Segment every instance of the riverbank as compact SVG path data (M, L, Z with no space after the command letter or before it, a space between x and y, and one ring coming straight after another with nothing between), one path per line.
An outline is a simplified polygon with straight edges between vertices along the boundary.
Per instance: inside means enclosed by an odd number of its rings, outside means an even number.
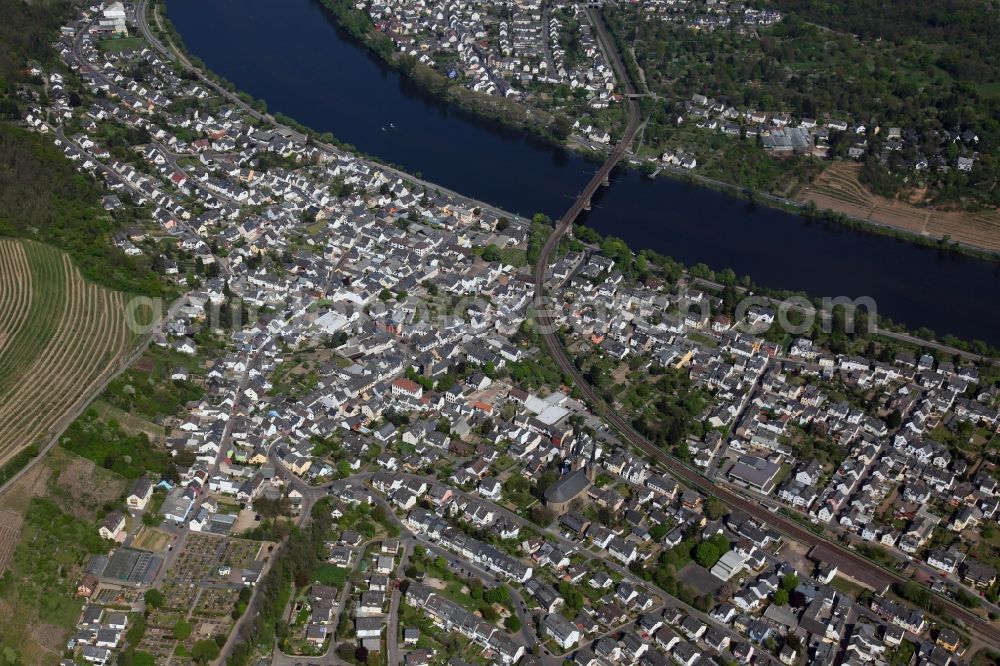
M375 29L368 16L348 0L315 0L323 9L326 16L352 39L373 52L388 66L404 75L429 94L468 113L476 114L484 119L499 123L510 128L528 132L565 148L571 122L562 114L557 115L496 96L483 94L467 89L411 56L401 54L389 37Z
M447 197L455 203L471 208L477 207L496 216L527 222L521 215L507 211L489 202L477 199L425 180L419 171L411 172L405 168L364 152L353 145L339 140L329 131L321 133L279 112L271 114L267 109L266 101L254 97L209 68L186 48L179 33L161 9L162 3L155 0L141 0L137 5L137 12L140 17L142 31L147 40L158 50L172 59L177 58L181 65L198 76L207 84L268 126L283 131L291 137L313 142L317 147L330 152L339 151L349 153L374 167L380 168L401 178L413 189L420 187ZM154 25L150 27L145 12L148 7L153 16ZM165 40L169 47L157 40Z
M658 166L665 177L690 179L716 189L722 189L754 202L851 228L865 230L928 247L944 248L991 261L1000 261L1000 215L993 220L964 213L950 213L879 201L859 184L859 188L872 202L870 206L852 206L849 198L823 195L823 177L842 164L837 162L827 168L817 181L818 187L805 187L806 196L790 199L697 174ZM603 161L601 154L584 144L553 130L554 117L535 108L469 90L410 57L402 56L390 38L375 29L368 16L347 0L315 0L334 24L396 71L407 77L427 93L466 112L511 128L530 132L560 148L572 150L595 162ZM615 40L625 68L632 80L642 80L637 65ZM645 165L638 160L627 163L630 168L644 169ZM591 20L597 20L591 10Z
M955 353L970 353L996 355L995 347L974 340L975 336L960 337L936 334L928 327L902 326L891 321L887 316L877 316L880 323L880 333L909 344L938 344L951 349ZM513 219L519 216L480 200L442 188L435 183L424 181L392 166L386 166L383 160L365 158L371 161L429 189L442 191L449 196L472 205L479 206L499 216L505 216ZM748 276L741 283L753 289L755 293L781 299L791 296L806 296L817 308L821 301L814 294L822 294L822 290L785 289L756 283L748 275L756 275L754 271L739 271ZM279 114L275 117L261 112L260 108L255 109L249 105L255 103L252 97L243 91L227 90L226 94L231 96L260 119L282 125L287 121L304 130L303 134L326 137L328 133L322 135ZM163 34L171 45L171 50L187 67L193 68L190 60L191 56L178 50L176 44L182 42L175 29L163 24L155 6L153 6L154 20L159 28L170 28L171 34ZM580 230L580 237L599 241L605 235L619 235L613 231L609 234L608 229L600 230L592 224L587 224L588 219L583 219L579 221L586 227L587 234ZM716 182L707 187L692 186L695 192L707 194L711 189L739 195L745 192L725 183ZM820 220L825 225L846 229L854 229L850 223L838 222L837 217L818 210L812 219ZM639 252L651 258L661 255L646 242L639 243L629 240L633 247L640 247ZM209 80L222 79L211 70L195 68L199 75ZM692 276L706 277L707 267L695 266L691 269ZM317 139L316 144L325 149L344 149L344 144L326 145ZM638 172L626 170L624 174L625 181L636 179ZM627 184L621 182L623 172L611 176L617 187ZM695 174L681 174L685 181L690 182ZM939 246L934 246L938 252L951 251ZM266 104L257 100L257 107L266 108ZM236 86L223 80L229 89ZM908 334L911 330L917 332L915 336ZM166 49L160 43L157 48ZM683 264L674 261L682 269ZM732 265L724 261L723 266ZM140 2L140 8L146 6ZM359 152L352 147L352 152ZM671 262L675 260L664 257ZM221 85L216 80L215 85Z
M962 236L952 236L954 229L945 229L945 233L938 235L929 234L904 223L894 224L891 220L853 214L851 209L817 205L815 201L802 196L795 199L782 198L769 193L756 191L676 167L662 167L656 176L682 181L742 199L753 205L761 205L787 212L809 220L815 220L832 226L890 238L922 247L931 248L1000 264L1000 228L998 228L996 240L988 247L961 241ZM644 168L641 163L634 161L629 166L638 169ZM933 215L935 211L928 211L927 215Z
M985 344L971 344L963 338L936 335L928 327L914 327L900 326L883 315L879 319L881 332L892 337L901 336L896 340L913 344L932 343L936 340L950 347L956 352L969 352L992 355L996 350ZM741 283L753 289L755 293L781 299L791 296L806 296L816 307L820 307L820 300L815 294L824 292L795 289L782 289L757 283L749 277L754 271L749 271ZM419 180L402 171L396 171L401 176L415 181L430 189L444 190L448 195L473 205L478 205L500 216L506 216L514 219L518 216L477 199L442 188L435 183ZM618 234L613 231L609 233L607 229L599 230L593 225L594 219L587 216L579 222L585 226L586 230L579 230L580 238L588 238L598 244L605 236ZM744 191L724 183L715 182L696 187L695 192L706 192L710 189L738 195L743 195ZM820 211L814 211L814 218L824 224L849 229L853 228L850 224ZM661 254L646 244L639 245L630 240L637 253L644 254L651 259ZM312 135L327 137L278 114L275 121L286 121ZM187 60L191 56L179 54L176 45L181 40L174 29L169 36L171 46L177 55ZM254 99L244 92L231 91L230 94L238 95L243 104L252 104ZM694 266L691 273L705 277L707 268ZM679 174L681 179L689 183L696 178L696 174ZM621 179L624 175L620 172L612 176L618 187L623 185ZM625 171L625 179L634 180L637 176L637 171ZM215 77L214 73L209 70L198 70L201 75ZM154 21L161 26L159 14L154 14ZM919 337L907 334L914 329ZM263 102L257 102L257 107L267 107ZM374 159L374 163L384 165L382 160ZM595 153L592 158L600 160L600 155ZM344 144L338 144L337 148L344 149ZM945 249L936 245L938 251ZM655 259L658 264L663 259Z
M957 244L962 247L979 249L988 253L1000 253L1000 213L994 210L970 211L948 211L879 196L869 191L860 181L861 164L839 161L832 164L808 187L797 197L801 202L841 213L849 217L900 230L910 234L937 242L946 239L945 244Z
M311 0L288 2L277 16L267 0L169 0L170 15L191 51L204 59L212 71L224 78L306 126L335 132L345 141L415 174L419 169L431 189L438 183L465 198L489 203L526 219L539 210L557 218L594 173L593 165L574 152L555 149L550 143L457 113L418 90L397 71L388 69L370 50L350 41L325 18L319 4ZM633 248L648 248L690 266L728 267L770 288L830 297L870 297L878 302L879 313L914 330L931 329L967 340L981 339L1000 346L1000 315L982 305L1000 297L1000 273L995 265L935 246L931 249L865 231L787 213L775 207L746 203L732 187L727 194L676 178L650 180L633 169L617 169L611 175L611 188L600 188L582 222L602 234L620 237Z

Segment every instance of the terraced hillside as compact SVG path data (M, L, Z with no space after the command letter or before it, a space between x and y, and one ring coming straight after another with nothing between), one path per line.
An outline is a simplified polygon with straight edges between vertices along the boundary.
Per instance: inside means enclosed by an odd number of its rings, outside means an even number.
M799 200L803 202L813 202L817 207L829 209L891 227L937 239L947 236L952 240L974 247L1000 252L1000 211L989 209L979 212L954 212L922 207L899 200L880 197L869 192L859 181L860 164L835 161L811 185L800 193Z
M131 349L136 339L125 322L125 296L99 287L84 280L67 255L45 245L27 241L0 239L0 466L29 445L43 446L59 425L64 425L107 375L115 370Z

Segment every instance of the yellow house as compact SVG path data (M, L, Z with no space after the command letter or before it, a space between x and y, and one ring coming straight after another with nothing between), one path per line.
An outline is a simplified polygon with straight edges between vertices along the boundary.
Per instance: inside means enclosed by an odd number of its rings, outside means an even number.
M940 630L936 639L936 644L941 647L951 652L955 652L960 646L960 639L956 631L945 628Z
M674 369L679 369L688 365L691 361L693 357L693 350L688 350L680 359L676 361L673 365Z

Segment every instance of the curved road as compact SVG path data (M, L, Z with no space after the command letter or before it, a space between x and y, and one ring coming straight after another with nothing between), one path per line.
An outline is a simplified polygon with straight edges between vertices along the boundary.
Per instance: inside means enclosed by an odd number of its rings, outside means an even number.
M342 155L345 151L331 144L323 142L313 135L305 134L280 122L270 112L263 113L245 102L240 96L221 86L210 76L193 64L173 43L168 36L166 45L151 30L148 23L147 11L149 3L147 0L137 0L135 7L136 22L143 36L153 48L172 61L199 76L199 82L213 90L241 109L254 119L273 126L290 139L304 143L311 138L313 145L328 153ZM474 199L417 177L393 166L354 156L361 162L405 180L430 192L438 193L452 202L460 205L477 207L497 217L505 217L511 220L525 220L522 216L501 209L491 204ZM158 28L163 29L155 6L152 10Z
M535 268L535 301L536 317L546 346L556 362L592 404L594 410L620 431L626 441L661 463L676 476L690 485L718 498L732 508L738 509L764 523L771 525L789 537L810 546L823 546L836 555L839 565L881 576L886 582L907 582L906 578L880 568L858 554L812 532L795 522L768 510L707 479L661 450L632 428L630 424L610 408L582 376L566 352L554 331L555 322L543 306L546 294L545 274L553 253L559 242L589 203L596 190L606 182L612 169L627 154L640 126L639 104L634 97L635 90L625 71L616 47L609 40L602 22L596 21L597 34L613 57L611 63L627 95L628 119L622 138L561 219L543 247ZM948 599L939 596L938 601L950 611L952 617L962 619L970 630L975 630L987 643L1000 648L1000 629ZM300 133L279 123L269 114L262 114L229 91L220 87L180 55L179 60L183 66L201 75L203 81L256 118L281 128L294 137L305 139ZM135 9L141 32L153 46L173 59L175 55L150 32L146 21L145 2L140 0ZM426 186L439 187L380 164L379 167ZM335 147L319 142L313 142L324 149L335 151ZM459 195L442 189L447 194L467 200Z
M374 498L386 511L386 515L401 531L400 541L405 545L419 544L445 558L451 565L479 578L490 585L501 584L506 585L511 594L515 611L522 625L521 630L513 635L528 647L545 642L535 634L534 616L527 612L523 596L518 589L478 565L459 556L423 535L411 532L395 513L391 504L380 492L374 492ZM716 624L707 614L670 597L660 589L638 578L627 568L612 559L602 557L577 543L564 538L557 530L549 528L542 531L568 552L574 552L588 559L598 560L609 569L639 588L646 589L655 600L654 605L645 612L657 612L666 607L677 607L711 625ZM370 489L369 481L373 473L364 471L339 480L313 486L288 471L275 456L273 444L268 452L269 462L273 464L287 484L303 493L303 512L320 498L348 484L360 483ZM446 485L457 496L487 504L501 516L523 527L539 528L528 520L502 506L485 499L476 494ZM609 628L594 636L590 636L575 649L588 647L601 638L623 631L635 623L634 618L624 624ZM560 666L569 655L557 655L535 647L535 655L544 666ZM314 662L346 666L332 650ZM434 478L400 472L395 475L403 479L442 483ZM295 658L288 656L273 660L272 666L291 666ZM733 630L727 627L720 627L729 633ZM389 662L396 666L401 662L393 660ZM767 663L776 663L770 657ZM394 621L390 613L390 624Z
M639 126L638 101L628 96L629 121L623 137L608 158L560 220L542 249L534 269L534 297L536 322L548 351L564 373L572 378L575 386L584 394L596 413L603 417L621 433L624 440L663 465L680 480L708 495L717 497L732 509L739 509L763 524L770 525L792 539L812 547L821 546L835 557L837 564L846 571L864 571L867 575L881 578L887 585L894 582L908 582L908 578L881 568L855 552L812 532L793 520L772 512L757 502L751 501L708 479L692 468L670 456L639 433L620 415L612 409L586 380L573 362L556 334L557 324L546 307L546 273L553 254L559 243L618 161L626 154ZM976 615L948 598L938 595L936 600L950 613L950 617L961 619L969 631L975 633L984 642L996 647L1000 646L1000 628ZM618 56L611 61L627 93L635 93ZM599 39L605 40L605 46L610 53L618 53L613 44L608 44L602 22L596 21Z
M536 320L546 346L561 370L573 379L574 384L592 405L594 412L608 421L621 433L624 440L663 465L677 478L708 495L715 496L731 508L740 510L764 524L770 525L785 535L810 547L822 546L835 556L837 564L847 572L860 570L881 578L887 584L894 582L908 582L908 578L880 568L865 558L833 541L816 534L794 521L769 511L759 503L747 500L724 486L718 485L678 460L670 456L639 433L624 419L609 407L582 375L570 358L556 334L556 322L543 306L536 308ZM535 305L543 304L545 297L544 276L553 251L582 208L579 199L563 219L543 248L535 269ZM937 599L953 617L960 619L985 642L995 647L1000 647L1000 629L947 598L938 595Z

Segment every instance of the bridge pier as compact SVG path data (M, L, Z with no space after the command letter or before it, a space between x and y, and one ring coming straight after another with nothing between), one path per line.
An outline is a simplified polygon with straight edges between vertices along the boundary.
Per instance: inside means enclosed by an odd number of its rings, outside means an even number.
M610 186L610 182L609 175L606 175L602 181L602 185L606 187Z
M583 210L588 211L592 210L591 209L591 203L589 197L583 207Z

